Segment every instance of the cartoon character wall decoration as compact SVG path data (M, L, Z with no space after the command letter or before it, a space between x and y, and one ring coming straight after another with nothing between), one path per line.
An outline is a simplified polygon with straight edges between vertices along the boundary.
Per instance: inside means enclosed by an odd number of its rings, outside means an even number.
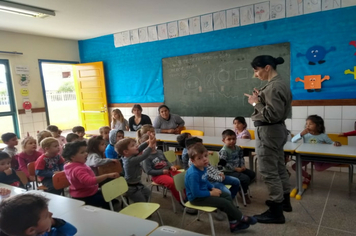
M354 71L352 71L349 69L345 70L344 73L345 74L353 74L354 76L355 81L356 79L356 65L354 68Z
M331 79L329 78L331 77L327 75L322 79L321 80L321 75L306 75L308 76L304 76L304 80L298 77L295 81L298 82L303 82L304 84L304 89L308 91L309 92L315 92L313 91L320 92L321 90L321 85L323 81Z
M21 74L20 77L21 75L20 82L19 80L20 85L24 86L28 85L29 81L30 83L29 76L26 74Z
M322 46L317 45L310 47L306 52L305 54L299 53L298 52L297 57L305 56L309 62L308 64L311 65L322 64L326 62L324 59L327 53L331 52L336 50L336 47L332 47L328 50L327 50Z

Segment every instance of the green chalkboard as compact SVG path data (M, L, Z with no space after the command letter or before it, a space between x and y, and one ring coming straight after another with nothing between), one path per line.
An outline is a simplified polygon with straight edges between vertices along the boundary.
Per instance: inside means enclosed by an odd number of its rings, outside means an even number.
M241 116L250 117L253 111L253 107L248 103L244 93L252 94L253 88L260 88L267 83L253 77L253 69L250 64L255 57L261 55L270 55L276 57L282 56L285 61L283 65L278 65L277 70L281 76L290 84L290 43L280 43L280 44L268 45L237 49L181 56L162 59L163 67L164 93L165 104L169 107L172 113L182 116L199 116L230 117Z

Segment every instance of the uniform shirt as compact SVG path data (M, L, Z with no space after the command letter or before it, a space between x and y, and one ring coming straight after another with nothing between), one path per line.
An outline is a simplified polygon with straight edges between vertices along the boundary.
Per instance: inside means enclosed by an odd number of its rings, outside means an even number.
M258 121L270 123L275 123L283 121L287 118L291 111L292 96L289 85L278 75L273 78L263 87L259 91L259 102L254 107L254 111L251 117L252 121Z

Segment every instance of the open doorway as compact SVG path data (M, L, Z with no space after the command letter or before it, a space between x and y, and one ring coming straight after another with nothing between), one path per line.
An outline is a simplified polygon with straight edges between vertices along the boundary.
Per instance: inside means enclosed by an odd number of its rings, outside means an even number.
M71 130L75 126L80 125L80 120L78 112L78 106L76 97L73 73L73 62L62 62L40 61L40 68L41 66L43 89L45 98L47 119L48 123L49 124L58 126L61 130L65 132Z

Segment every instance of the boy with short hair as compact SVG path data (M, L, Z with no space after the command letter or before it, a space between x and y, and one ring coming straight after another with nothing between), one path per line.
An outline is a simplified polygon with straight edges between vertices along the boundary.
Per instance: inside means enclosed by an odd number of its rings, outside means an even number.
M18 152L16 147L14 147L18 145L18 138L16 134L14 133L9 133L11 132L2 134L1 138L3 142L3 143L7 144L7 147L4 148L3 151L9 154L9 155L11 159L11 167L16 170L20 167L19 166L17 158L17 152Z
M57 126L53 125L49 125L47 128L47 130L51 132L52 136L58 140L60 147L60 152L61 154L63 149L66 142L66 138L63 136L61 136L62 130L60 130Z
M118 154L115 150L115 144L119 141L123 139L124 139L124 131L116 129L112 129L109 133L109 141L110 141L109 145L107 145L105 152L105 154L106 158L115 159L119 159L119 155Z
M108 126L103 126L99 128L100 135L102 136L106 143L106 145L109 145L110 143L109 137L109 133L111 130L112 129Z
M79 137L80 138L77 140L82 141L84 140L87 141L87 140L88 139L84 138L85 132L85 128L82 126L76 126L72 128L72 132L78 135Z
M66 139L67 143L73 142L78 140L79 138L79 136L78 135L73 133L69 133L68 135L67 133Z
M123 156L123 167L125 174L125 178L129 187L129 188L126 194L132 201L137 202L148 202L150 195L150 189L149 189L141 183L141 174L142 172L140 164L142 161L149 157L149 156L156 146L156 140L153 133L148 132L149 136L149 141L142 143L139 148L135 140L131 138L126 138L120 141L115 145L115 149L119 154ZM143 154L141 155L138 154L144 150Z
M44 154L37 159L35 163L35 167L36 175L40 178L42 183L47 189L46 191L56 194L60 194L62 190L56 190L53 185L52 178L53 174L59 171L63 170L64 163L64 159L59 155L59 145L58 140L52 137L43 139L40 144L43 150L44 150Z
M60 219L52 218L52 213L48 211L48 199L38 194L32 194L24 193L9 198L2 201L0 205L0 221L1 235L31 236L35 236L39 235L44 236L71 236L77 234L77 229L72 225Z
M213 187L213 185L208 181L207 176L207 167L209 163L208 156L208 152L202 143L197 143L190 146L188 152L190 159L193 163L186 172L185 181L186 193L189 200L191 204L199 206L207 206L216 207L227 214L229 220L231 232L236 232L240 230L247 229L251 225L257 223L257 220L253 217L247 216L243 216L241 212L233 205L231 195Z
M251 202L248 193L248 187L250 183L254 180L256 176L255 172L246 168L244 158L243 151L240 147L236 145L236 134L232 129L227 129L222 132L222 140L224 144L223 148L219 152L219 156L220 160L223 160L223 169L225 174L238 178L240 181L245 194L246 203L250 204Z
M24 187L22 183L17 175L15 170L11 168L10 164L11 162L11 157L6 152L0 151L0 183L2 183L13 186L18 187Z

